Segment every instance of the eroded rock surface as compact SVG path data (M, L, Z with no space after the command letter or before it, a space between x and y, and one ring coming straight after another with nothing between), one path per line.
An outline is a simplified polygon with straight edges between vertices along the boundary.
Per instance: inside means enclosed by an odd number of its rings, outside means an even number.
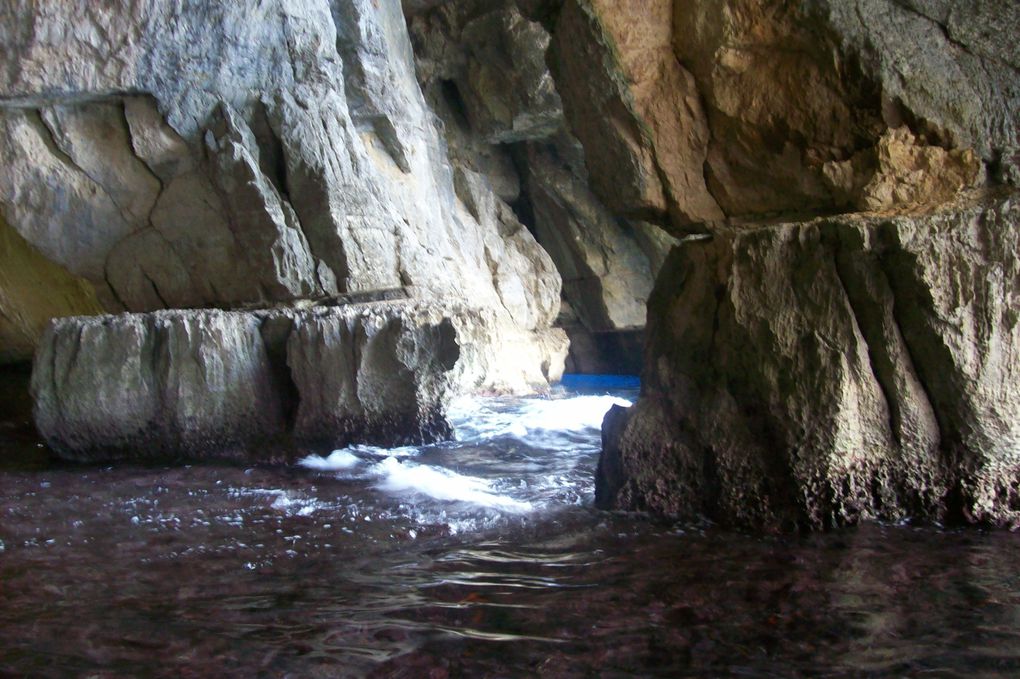
M0 365L25 361L32 356L37 342L51 318L86 313L99 313L100 307L89 284L49 261L28 244L0 218Z
M679 234L710 229L724 217L751 219L777 214L820 214L871 201L849 200L844 187L868 184L873 163L855 163L862 173L834 184L826 180L826 168L888 151L887 133L908 126L919 160L943 153L973 153L974 161L995 164L1017 147L1016 111L1020 102L1016 47L998 37L1020 29L1020 11L995 0L967 3L879 0L805 0L794 2L748 0L636 1L567 0L554 16L551 63L571 130L584 146L593 191L618 214L643 217ZM932 204L946 200L942 181L925 188L910 178L918 163L886 163L887 184L914 185L908 202Z
M305 448L320 450L356 443L384 445L419 444L446 438L452 433L445 417L447 399L459 390L483 387L501 371L489 369L507 353L485 341L498 332L494 313L402 301L272 312L177 311L59 319L43 336L31 381L37 426L51 447L65 459L87 460L231 457L243 459L281 459ZM544 359L548 368L558 359L560 374L566 347L562 340ZM536 384L559 375L530 375ZM541 356L525 356L535 363L542 364Z
M1020 520L1020 431L1014 415L1020 403L1020 338L1017 239L1020 234L1020 204L1015 195L944 207L931 214L912 216L851 216L717 233L713 239L685 241L670 258L652 296L648 353L642 398L632 411L614 411L607 417L598 491L600 505L644 509L684 519L704 515L729 523L777 528L797 525L817 528L869 519L975 520L1006 525Z
M52 449L63 457L75 460L213 456L217 453L240 456L245 448L268 451L274 439L284 432L283 405L273 383L268 357L260 336L258 319L251 315L216 312L168 312L150 315L127 315L58 319L43 337L34 367L32 387L36 425Z
M644 396L631 411L614 410L606 421L599 504L744 525L824 527L873 517L1018 523L1016 403L1016 200L1006 187L1020 186L1020 63L1013 35L1020 31L1020 10L996 0L956 3L937 0L327 0L186 4L149 2L94 4L17 0L0 7L0 37L14 58L0 59L0 215L32 251L89 284L110 311L197 307L250 308L407 291L411 316L316 311L152 317L109 324L108 344L81 330L105 360L147 366L131 331L180 364L187 398L206 377L236 395L238 407L214 406L220 425L170 406L166 379L153 367L134 371L143 397L110 447L158 407L183 414L156 420L153 436L179 449L197 446L189 426L208 433L211 449L246 448L243 413L267 407L251 431L317 440L382 436L407 421L409 438L443 434L432 396L441 383L460 390L520 391L543 385L564 370L565 327L574 341L573 367L600 371L634 365L654 276ZM68 385L113 384L118 376L73 355L77 340L63 339ZM55 432L71 416L87 437L104 435L72 397L68 410L49 407ZM212 361L216 345L246 361L235 379ZM342 366L326 380L313 367L324 362ZM459 359L444 348L455 335Z
M599 344L597 334L639 329L638 310L669 245L653 234L657 226L675 236L758 227L767 220L795 221L845 211L924 211L954 200L962 191L1008 181L1014 175L1018 97L1015 48L976 27L996 13L996 25L1018 27L1018 14L987 1L963 8L944 3L877 0L781 2L777 1L567 0L563 2L456 0L408 5L420 79L429 101L444 120L454 162L489 180L497 194L511 205L550 253L564 280L564 303L572 312L575 352ZM513 98L551 83L528 54L547 44L546 63L563 111L542 97ZM561 131L551 125L513 126L518 113L526 120L561 121ZM588 364L606 364L598 351L588 349Z
M578 177L560 162L556 155L540 147L531 147L527 157L528 194L533 211L536 235L555 263L563 279L563 296L589 331L604 332L644 328L645 308L655 272L651 271L648 257L639 244L630 225L605 208Z
M572 337L571 369L620 371L640 363L640 341L632 341L644 326L644 306L658 266L669 247L668 236L647 238L647 223L621 219L604 197L619 194L620 180L605 181L618 191L600 195L588 185L606 178L589 176L584 149L573 135L590 133L564 114L558 89L584 79L556 77L546 64L552 59L550 29L557 3L459 0L428 8L409 8L419 78L427 99L442 120L454 167L457 190L470 210L480 193L496 194L502 222L526 225L549 255L563 280L563 306L575 312L560 315L560 322ZM672 54L660 31L654 49ZM589 110L580 118L598 126L600 118ZM671 101L658 107L664 117ZM614 164L611 172L618 176L621 167ZM649 25L664 17L649 17ZM582 68L583 55L574 61Z
M1017 438L1008 413L1016 402L1016 198L1001 186L1016 186L1016 136L1020 131L1016 48L1000 36L1020 29L1020 12L999 2L957 3L883 0L717 1L617 3L567 0L552 18L552 64L568 121L582 145L593 191L618 215L635 216L689 238L667 260L651 297L643 396L630 412L616 408L605 420L598 503L685 518L705 515L735 525L819 528L871 518L1018 522ZM698 170L720 213L697 220L670 196L671 177L693 177ZM675 106L686 146L661 119L659 105L688 93L698 105ZM634 16L668 12L673 20L648 26ZM666 66L659 44L669 43L677 61ZM668 97L652 85L670 80Z
M682 232L700 223L724 217L705 184L704 166L709 138L708 126L694 79L677 61L672 49L672 1L567 0L556 21L551 63L563 97L564 107L572 130L584 146L593 189L608 206L620 215L655 219Z
M539 349L560 303L559 276L528 230L509 228L494 202L477 201L471 212L458 199L445 147L416 80L405 20L398 0L315 0L308 2L179 4L156 2L94 4L16 1L0 7L0 36L7 47L0 68L0 213L21 237L51 261L92 284L101 303L109 311L269 305L346 293L403 287L420 299L465 300L494 312L508 334Z

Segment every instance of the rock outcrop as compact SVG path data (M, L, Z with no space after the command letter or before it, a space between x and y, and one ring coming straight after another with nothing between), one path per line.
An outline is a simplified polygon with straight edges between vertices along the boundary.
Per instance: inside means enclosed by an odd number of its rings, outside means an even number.
M559 279L551 262L525 228L505 232L496 213L467 210L458 198L445 150L416 80L406 26L398 0L315 0L308 2L251 2L186 5L157 2L94 4L18 1L0 7L0 36L6 47L0 70L0 214L24 240L50 261L89 282L107 311L271 305L352 292L404 287L419 299L466 300L495 312L507 335L539 347L559 308Z
M86 281L105 310L141 312L190 307L248 310L168 313L60 322L46 335L36 372L41 421L57 447L82 457L149 448L162 454L242 450L263 439L289 446L350 440L424 440L445 434L441 396L448 390L524 391L557 379L570 334L573 370L630 370L637 362L648 322L642 399L607 416L597 492L599 505L742 525L823 527L873 518L1020 524L1020 435L1010 416L1017 408L1017 188L1020 184L1019 10L1008 2L922 0L328 0L177 4L147 0L104 4L16 0L0 8L0 86L0 224L2 256L40 262L41 284L76 291L45 314L91 310ZM0 355L22 357L37 330L28 278L0 275ZM88 393L107 414L116 425L105 431L87 410ZM192 407L203 384L216 385L207 413ZM349 306L358 299L389 299L398 290L409 302ZM122 380L141 394L129 403ZM323 312L324 299L349 305Z
M889 131L909 126L916 157L930 158L943 150L964 153L994 165L1016 152L1018 131L1015 112L1020 102L1016 49L1001 37L1020 24L1016 8L993 0L971 3L877 0L746 0L674 2L670 0L566 0L553 20L551 64L571 129L583 144L593 191L619 215L640 215L678 234L710 230L710 224L725 217L747 219L776 214L823 214L851 203L844 187L867 185L875 163L855 163L864 175L828 182L834 165L886 152ZM908 176L891 181L907 184L918 163L885 165ZM968 170L959 178L968 183L978 179Z
M919 144L915 136L905 126L885 133L876 147L856 154L848 161L827 163L823 171L836 199L851 209L865 211L919 208L951 201L962 191L982 183L984 168L980 160L971 149L947 151L941 147Z
M444 3L407 3L420 78L427 98L444 121L454 163L486 177L550 253L565 282L564 299L575 364L605 365L609 350L582 350L604 343L610 333L632 333L641 327L639 308L668 246L635 260L642 229L659 227L678 237L770 219L801 220L842 211L925 209L953 200L959 192L1006 180L1015 166L1017 89L1016 55L1007 43L984 35L971 24L988 21L994 2L959 8L941 3L876 0L726 1L626 0L502 1L456 0ZM1016 12L1004 9L999 21L1016 24ZM532 53L545 50L546 73Z
M1020 322L1020 265L1015 248L1020 232L1020 201L1013 195L945 206L930 214L902 216L848 216L741 231L719 231L713 238L685 241L671 256L652 296L648 354L642 397L631 413L620 409L606 417L604 452L598 479L598 501L604 506L625 506L683 518L704 515L741 525L823 527L871 519L975 520L999 525L1020 522L1020 429L1014 415L1020 405Z
M550 61L572 131L583 144L593 191L617 214L676 226L677 233L700 229L696 225L724 217L707 187L703 169L709 141L709 129L693 77L678 63L673 51L672 0L567 0L556 21Z
M78 460L184 457L202 457L220 452L238 454L246 448L269 451L274 437L284 430L282 405L273 384L267 353L260 337L258 320L250 315L219 312L169 312L152 315L127 315L58 319L44 335L35 362L32 385L35 423L51 448L62 457Z
M499 372L490 366L505 355L489 337L496 331L493 312L409 302L385 302L270 312L177 311L61 319L53 323L42 339L32 379L36 424L48 443L63 458L75 460L164 459L227 457L270 460L284 458L301 449L330 449L357 441L382 445L421 444L449 437L451 430L444 416L448 397L473 384L481 371L487 379ZM537 382L559 377L552 372L534 376ZM557 346L561 371L566 347ZM545 357L547 367L556 359Z
M622 211L658 205L649 218L675 233L704 231L682 242L664 265L648 305L649 327L642 397L631 410L615 409L606 417L597 495L599 506L643 510L682 519L700 516L739 526L823 528L873 518L1020 524L1020 443L1013 416L1020 396L1016 241L1020 220L1014 181L1020 86L1016 48L999 37L1020 30L1020 13L1002 3L895 2L888 0L764 2L738 0L671 3L674 53L701 103L707 137L702 157L658 142L635 65L657 63L637 46L625 17L630 3L567 2L557 22L584 27L588 39L579 43L553 32L561 70L582 77L574 51L594 50L592 82L612 80L627 111L601 132L618 138L596 148L598 136L579 135L593 176L607 147L619 149L607 162L630 168ZM692 226L656 192L666 185L659 158L665 154L704 169L709 192L726 218ZM560 90L567 113L584 103L588 84Z

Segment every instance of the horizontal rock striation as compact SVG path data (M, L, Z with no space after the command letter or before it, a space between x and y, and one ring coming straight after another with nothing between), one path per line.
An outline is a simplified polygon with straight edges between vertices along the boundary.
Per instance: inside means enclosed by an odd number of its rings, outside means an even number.
M447 438L452 433L444 415L449 396L461 389L485 386L481 380L501 372L490 368L510 352L491 343L496 317L491 311L402 302L386 302L327 308L259 312L175 311L59 319L44 334L36 359L32 381L36 424L50 446L63 458L73 460L203 458L278 459L303 448L326 449L357 442L384 445L420 444ZM537 383L560 377L566 340L549 341L550 356L528 356L538 364L545 363L551 372L531 376Z
M719 231L710 239L686 241L672 253L653 291L642 399L629 411L617 408L605 418L605 447L598 475L597 501L601 506L648 510L680 519L704 515L725 523L775 528L796 526L818 528L871 519L967 520L1009 526L1020 522L1020 302L1020 265L1015 248L1020 236L1020 197L1013 195L967 200L924 215L852 215L764 227L751 231Z

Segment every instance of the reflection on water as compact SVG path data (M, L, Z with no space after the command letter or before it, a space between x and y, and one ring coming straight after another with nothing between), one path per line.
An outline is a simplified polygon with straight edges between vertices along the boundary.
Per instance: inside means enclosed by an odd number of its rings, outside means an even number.
M491 399L459 402L453 412L459 440L439 446L390 450L358 446L288 467L205 465L178 468L11 465L0 473L0 675L386 677L688 675L795 676L1016 676L1020 666L1020 537L1013 534L871 526L821 536L762 538L697 527L664 526L636 516L599 513L590 508L601 417L615 399L634 399L633 384L595 385L548 399ZM15 444L35 446L28 436Z

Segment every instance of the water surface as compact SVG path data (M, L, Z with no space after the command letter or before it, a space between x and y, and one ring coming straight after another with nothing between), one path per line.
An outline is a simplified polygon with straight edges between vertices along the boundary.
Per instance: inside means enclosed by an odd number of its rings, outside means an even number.
M36 439L22 426L24 408L0 417L0 518L0 676L312 677L709 676L1018 676L1020 671L1020 540L1016 534L873 525L824 535L761 538L699 526L666 526L640 516L599 512L591 508L601 417L610 404L636 398L636 383L577 381L547 398L461 400L453 410L458 441L436 446L387 450L359 446L283 468L207 464L183 467L54 465L39 457Z

